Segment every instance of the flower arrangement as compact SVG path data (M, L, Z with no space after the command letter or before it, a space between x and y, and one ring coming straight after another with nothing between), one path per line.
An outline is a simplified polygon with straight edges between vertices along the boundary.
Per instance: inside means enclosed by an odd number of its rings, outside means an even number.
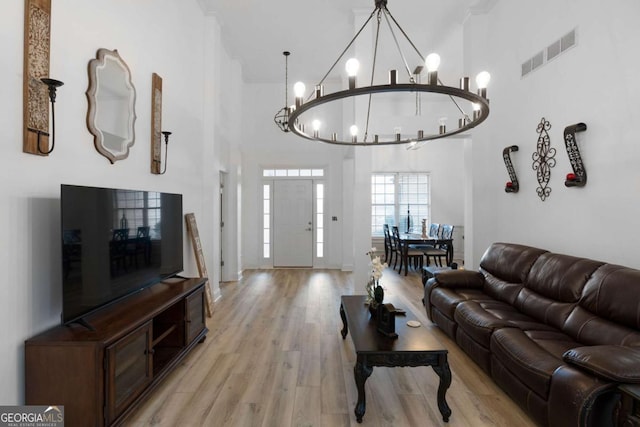
M384 296L383 288L380 286L379 281L382 276L384 270L388 265L380 261L380 257L375 255L376 249L374 246L367 254L370 258L370 262L369 265L371 269L369 281L366 286L367 294L366 302L368 303L371 308L376 308L378 304L382 303Z

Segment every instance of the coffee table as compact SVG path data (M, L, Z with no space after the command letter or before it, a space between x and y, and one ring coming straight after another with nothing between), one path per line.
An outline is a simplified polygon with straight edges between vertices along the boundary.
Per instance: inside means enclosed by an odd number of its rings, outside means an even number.
M354 373L355 380L358 392L358 400L354 411L358 422L361 423L366 409L365 382L372 372L374 366L393 367L406 367L431 366L440 379L437 395L437 404L444 421L448 422L451 412L445 398L445 394L451 383L451 373L447 359L448 351L423 326L412 328L406 325L407 320L411 320L411 315L408 311L406 316L396 317L396 330L398 338L389 338L377 332L375 321L371 319L364 295L342 295L341 300L340 313L343 323L342 336L344 340L350 330L357 357ZM400 308L392 299L385 299L385 303L391 303Z

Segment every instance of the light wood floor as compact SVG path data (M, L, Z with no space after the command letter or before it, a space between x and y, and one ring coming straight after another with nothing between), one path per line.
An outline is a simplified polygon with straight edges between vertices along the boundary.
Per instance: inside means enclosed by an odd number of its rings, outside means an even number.
M355 355L350 336L343 340L339 332L342 326L338 309L341 294L364 294L364 284L353 285L350 274L334 270L247 270L242 281L222 285L222 298L216 302L214 316L208 320L209 335L154 392L143 406L129 418L127 426L358 426L353 411L357 397L353 374ZM422 286L418 273L411 271L406 278L387 268L382 279L387 295L396 295L404 304L404 308L434 334L448 350L453 379L446 398L453 412L449 423L443 422L436 404L438 378L431 368L375 368L366 383L367 407L362 426L535 426L532 422L461 350L427 319L421 302Z

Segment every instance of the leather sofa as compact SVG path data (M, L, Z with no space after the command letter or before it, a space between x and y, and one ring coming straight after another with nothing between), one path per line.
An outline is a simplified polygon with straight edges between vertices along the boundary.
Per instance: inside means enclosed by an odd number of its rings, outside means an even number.
M450 337L515 401L541 426L613 426L619 396L617 385L621 383L640 383L640 270L633 269L582 258L552 253L542 249L507 243L493 243L481 258L479 271L457 270L441 272L426 282L424 301L428 317Z

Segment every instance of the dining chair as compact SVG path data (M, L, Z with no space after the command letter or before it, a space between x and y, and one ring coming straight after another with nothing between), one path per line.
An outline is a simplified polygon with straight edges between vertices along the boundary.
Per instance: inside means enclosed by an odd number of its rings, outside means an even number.
M413 264L413 269L422 268L423 264L424 255L422 251L413 248L407 247L406 251L403 255L404 248L399 235L399 231L397 226L393 226L392 229L393 237L396 247L395 253L396 255L396 262L394 262L394 269L395 269L398 258L400 258L400 264L398 272L401 272L405 261L407 262L407 268Z
M150 264L150 226L138 226L135 240L127 244L127 253L130 260L132 260L136 268L138 268L138 255L142 255L146 266Z
M391 259L392 259L393 254L392 250L393 246L392 240L388 224L383 224L384 238L384 245L385 255L384 262L388 264L389 264Z
M119 229L113 229L112 234L112 239L110 243L110 256L111 276L115 275L122 267L126 273L127 269L127 244L129 229L127 228L123 228Z
M437 243L434 248L425 250L423 253L426 258L427 265L431 264L430 263L430 258L433 258L435 266L436 265L442 266L442 257L446 261L449 253L451 249L450 245L452 244L452 237L454 226L452 225L445 224L440 227L441 229L441 234L437 237L441 240L446 240L446 242Z

